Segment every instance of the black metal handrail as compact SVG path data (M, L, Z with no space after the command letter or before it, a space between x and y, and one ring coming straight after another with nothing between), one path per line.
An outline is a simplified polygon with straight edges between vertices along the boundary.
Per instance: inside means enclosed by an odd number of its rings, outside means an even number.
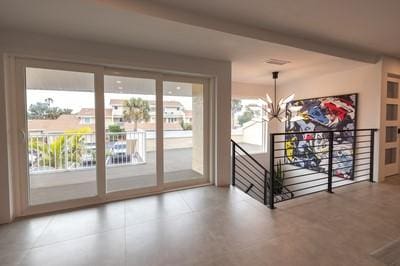
M366 129L345 130L327 131L312 131L300 132L278 133L270 134L270 163L271 167L269 175L270 192L269 197L268 204L271 209L275 208L275 203L289 199L324 191L332 193L334 188L366 181L374 182L373 178L374 170L374 140L377 129L371 128ZM313 137L309 140L302 140L306 142L309 141L310 147L315 148L314 140L323 141L328 141L327 150L323 151L311 152L303 148L287 147L286 144L290 142L288 136L309 134L314 136L319 133L324 133L318 139ZM283 165L288 167L282 171L285 173L296 173L284 179L284 188L289 190L293 195L289 198L281 197L284 192L277 196L274 192L276 159L285 159ZM305 160L289 160L288 152L291 152L290 158L295 153L304 155ZM345 144L352 147L342 147L333 143L345 138L352 139ZM341 176L337 170L350 169L351 177ZM314 168L306 165L310 162L322 161L320 160L326 160ZM344 159L342 156L337 156L337 152L344 153L351 153L351 158ZM343 136L339 133L353 133L349 136ZM311 179L306 177L316 175L322 175ZM369 165L369 167L364 169L359 169L359 167ZM283 147L276 148L276 145L283 145ZM275 152L280 152L278 157ZM277 138L283 136L283 140ZM368 149L368 152L364 150L360 151L362 149ZM366 142L370 145L364 146ZM370 139L363 139L368 136ZM363 146L356 146L362 143ZM359 138L364 138L361 140L356 140ZM309 156L314 156L311 160Z
M264 166L256 159L237 143L233 140L231 140L232 146L232 185L240 188L246 193L253 196L267 205L271 187L270 181L272 180L269 177L270 173L265 166ZM295 195L291 191L280 182L279 184L282 188L283 193L280 195L285 199L291 198ZM241 184L239 187L237 183ZM243 153L241 155L239 151Z

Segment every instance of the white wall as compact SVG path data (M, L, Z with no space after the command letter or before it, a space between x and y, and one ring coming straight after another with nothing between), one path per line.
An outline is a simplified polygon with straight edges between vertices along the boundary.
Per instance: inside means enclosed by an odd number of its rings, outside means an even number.
M212 159L215 163L215 169L216 185L223 186L230 183L230 117L231 95L231 62L204 59L142 49L124 47L45 35L13 31L0 31L0 56L7 58L11 55L26 57L74 62L78 63L95 64L114 67L157 70L180 74L189 73L205 77L210 77L213 81L211 85L215 90L215 102L213 106L215 116L212 122L215 127L215 136L211 146L216 148ZM6 102L5 91L5 80L3 76L3 66L5 59L0 62L0 223L11 220L10 211L9 181L16 178L16 172L8 173L7 169L11 162L7 157L7 145L11 138L16 138L18 132L13 128L7 135L6 108L11 110L14 103Z
M297 80L291 83L283 84L279 89L277 93L279 97L283 97L295 92L295 99L299 99L346 94L353 93L358 93L357 126L360 128L379 128L380 111L380 107L377 100L380 99L380 94L381 62L374 64L363 64L362 66L342 72L337 72L304 80Z
M382 67L382 62L375 64L361 63L356 67L349 70L338 72L334 72L313 78L299 79L281 84L278 81L277 98L288 96L292 93L295 93L296 99L300 99L318 97L354 93L358 93L357 123L358 128L380 128L380 99ZM273 96L273 88L267 86L238 83L232 83L232 97L245 98L264 97L267 92ZM268 128L269 132L284 132L284 124L278 122L274 120L269 123ZM379 137L377 133L375 140L375 155L375 177L379 176L378 168L379 154ZM268 167L269 163L269 152L261 154L255 154L254 157ZM396 67L396 64L388 61L392 69Z
M357 128L380 128L380 108L381 86L382 62L375 64L364 63L357 67L346 71L333 73L303 80L297 80L294 82L284 84L277 90L278 98L286 96L295 93L295 99L301 99L345 94L354 93L358 93L357 114ZM374 175L376 179L379 177L378 167L379 157L379 137L376 133L375 140L375 171ZM284 132L284 125L281 123L279 131Z
M263 85L246 83L238 82L232 82L232 98L241 99L251 99L264 98L267 93L271 96L273 94L273 90L268 86Z

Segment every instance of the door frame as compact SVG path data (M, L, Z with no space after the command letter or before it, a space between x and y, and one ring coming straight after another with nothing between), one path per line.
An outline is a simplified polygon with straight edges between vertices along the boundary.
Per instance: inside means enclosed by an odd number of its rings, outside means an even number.
M384 126L383 135L384 135L383 140L384 145L383 146L383 161L385 172L384 176L390 176L398 174L400 171L400 136L399 131L397 133L395 142L386 142L386 128L391 126L395 127L399 130L400 128L400 79L388 76L385 79L385 84L383 94L384 112L382 117ZM386 120L387 113L386 106L388 104L392 104L397 105L397 120ZM388 98L387 95L388 86L388 82L394 82L398 84L399 88L397 98ZM388 164L385 163L386 150L392 148L396 149L396 159L394 163Z
M172 190L198 186L208 185L214 182L214 161L214 150L211 146L214 126L212 120L213 93L210 92L210 78L185 75L168 74L158 71L146 71L127 68L119 68L96 65L37 59L32 59L24 57L15 57L15 90L16 109L20 111L16 121L16 127L18 131L18 173L14 185L14 201L17 205L15 216L24 216L81 207L113 201L161 193ZM25 67L31 67L89 73L94 73L94 88L96 124L96 151L97 161L102 162L96 164L96 173L97 195L95 196L54 202L37 205L29 205L29 168L27 160L27 141L26 92L25 86L26 80ZM157 185L153 187L106 192L105 138L104 97L104 78L106 74L138 78L150 78L156 80L156 131L158 136L156 140L157 176ZM163 178L163 108L162 104L163 98L163 81L189 82L203 84L204 96L204 123L203 130L204 134L203 151L204 179L175 182L164 185Z

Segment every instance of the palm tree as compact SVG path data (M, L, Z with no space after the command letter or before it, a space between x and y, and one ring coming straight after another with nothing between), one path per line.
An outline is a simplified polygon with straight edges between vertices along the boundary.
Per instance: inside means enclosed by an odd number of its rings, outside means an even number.
M144 100L140 98L132 98L128 100L125 100L123 105L124 109L123 116L124 114L124 119L129 122L133 122L134 124L134 130L137 131L137 126L138 122L143 121L149 121L150 117L150 107L148 101Z
M48 166L54 168L61 169L65 169L72 165L80 164L81 157L85 151L84 143L87 136L91 134L92 130L87 127L78 129L66 131L65 134L58 136L48 144L48 137L36 138L32 138L29 143L29 147L39 156L38 167L44 167Z
M55 101L51 98L47 98L46 97L45 102L50 108L50 105Z

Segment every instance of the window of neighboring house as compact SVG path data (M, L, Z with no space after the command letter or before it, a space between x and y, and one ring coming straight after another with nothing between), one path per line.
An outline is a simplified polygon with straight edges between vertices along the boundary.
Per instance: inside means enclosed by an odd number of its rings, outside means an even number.
M83 119L83 123L86 124L90 124L91 120L90 117L86 117Z
M118 109L118 106L115 106L113 107L115 111L116 110Z
M249 153L259 153L266 152L267 148L267 122L262 119L264 115L260 101L256 99L233 99L231 106L231 138L235 141Z
M123 122L123 118L119 118L119 122Z

